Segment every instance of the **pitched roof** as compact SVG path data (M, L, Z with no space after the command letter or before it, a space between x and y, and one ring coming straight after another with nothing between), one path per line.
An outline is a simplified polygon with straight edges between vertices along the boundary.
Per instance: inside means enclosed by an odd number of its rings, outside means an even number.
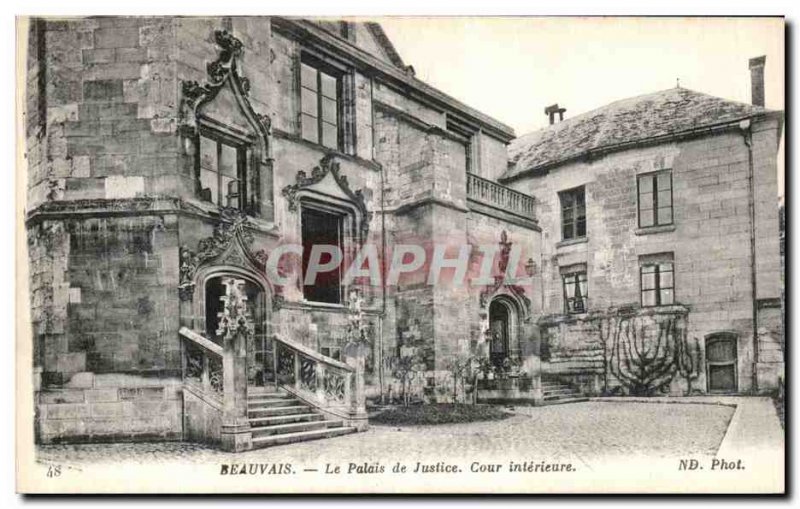
M394 65L402 69L407 68L403 60L379 23L375 22L365 22L366 27L381 46L388 56Z
M673 88L653 93L634 97L618 101L517 138L509 146L509 159L512 164L500 180L512 179L532 170L561 163L601 149L609 150L618 145L672 135L701 128L748 118L771 111L761 107L727 100L683 88Z

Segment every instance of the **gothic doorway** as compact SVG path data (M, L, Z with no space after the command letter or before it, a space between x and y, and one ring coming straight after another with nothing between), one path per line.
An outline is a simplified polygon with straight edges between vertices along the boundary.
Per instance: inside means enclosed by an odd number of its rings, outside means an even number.
M233 278L244 281L243 289L247 298L248 319L252 324L254 334L248 339L247 350L247 368L248 386L263 386L272 379L272 346L267 337L266 299L264 290L261 285L238 274L222 274L207 278L205 286L205 328L206 336L221 345L224 339L217 334L220 316L223 311L224 302L221 298L225 296L226 287L222 282L227 278Z
M490 343L489 347L490 357L490 362L497 368L502 368L504 363L509 356L510 319L510 315L508 307L497 299L491 302L489 310L489 317Z

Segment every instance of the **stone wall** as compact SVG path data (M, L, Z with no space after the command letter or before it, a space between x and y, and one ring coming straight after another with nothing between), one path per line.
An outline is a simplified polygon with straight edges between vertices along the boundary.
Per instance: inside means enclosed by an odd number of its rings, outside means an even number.
M125 219L104 218L41 223L30 231L32 282L32 316L35 338L35 366L40 375L40 403L48 406L40 409L42 439L57 440L61 429L69 435L71 427L61 419L81 420L87 434L80 439L106 439L115 433L112 422L116 417L119 436L180 436L180 405L174 402L163 404L158 413L167 420L146 415L152 404L139 404L140 400L175 399L162 394L180 378L180 346L174 333L178 325L178 304L173 294L177 284L177 229L173 217L146 217ZM163 396L121 395L140 387L145 387ZM62 401L76 406L71 411L58 405ZM50 419L58 419L60 423L47 427ZM128 382L136 384L132 386L114 384ZM123 423L122 416L133 418Z
M183 407L181 400L181 383L179 377L154 378L127 374L95 374L91 372L83 372L75 375L63 387L38 392L36 421L37 439L40 443L125 441L148 440L181 440Z
M35 21L32 38L38 29L38 47L29 56L29 67L36 70L37 86L28 87L29 107L38 102L37 115L28 117L29 127L39 126L33 138L28 139L29 180L28 210L47 201L98 199L121 199L177 193L183 184L176 171L180 146L175 136L177 93L174 60L168 49L174 45L173 21L165 18L125 18L79 19L64 21Z

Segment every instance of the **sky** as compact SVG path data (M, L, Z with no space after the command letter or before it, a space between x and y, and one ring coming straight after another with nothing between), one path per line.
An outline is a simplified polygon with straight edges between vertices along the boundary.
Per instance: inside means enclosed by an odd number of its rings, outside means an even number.
M784 26L781 18L653 18L431 17L393 17L378 20L406 63L414 66L417 77L450 95L512 127L520 135L547 126L548 120L543 108L554 103L566 108L566 117L575 116L617 100L675 87L679 79L681 87L741 102L750 102L749 58L766 54L766 107L784 110ZM779 164L779 194L783 194L782 164Z

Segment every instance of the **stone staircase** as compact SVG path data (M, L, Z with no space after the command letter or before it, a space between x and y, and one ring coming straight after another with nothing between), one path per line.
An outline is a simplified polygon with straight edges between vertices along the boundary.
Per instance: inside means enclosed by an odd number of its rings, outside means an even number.
M553 377L548 377L543 375L541 380L542 382L543 405L553 405L588 401L588 398L580 395L581 394L569 385L564 383Z
M344 435L355 432L357 428L344 426L342 421L326 419L325 415L283 391L279 391L271 388L248 387L248 419L251 424L253 449Z

